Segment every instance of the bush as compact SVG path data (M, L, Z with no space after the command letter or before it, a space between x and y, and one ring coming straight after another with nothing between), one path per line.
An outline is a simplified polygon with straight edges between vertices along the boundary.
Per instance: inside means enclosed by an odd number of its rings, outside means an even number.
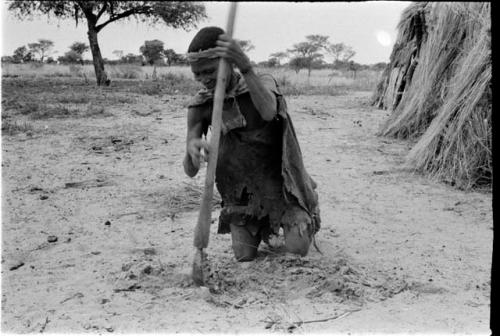
M111 77L123 79L140 79L141 77L142 71L140 67L135 65L121 65L119 66L115 66L111 68L109 72Z
M78 77L83 77L83 66L75 64L70 64L69 67L69 71L71 75Z

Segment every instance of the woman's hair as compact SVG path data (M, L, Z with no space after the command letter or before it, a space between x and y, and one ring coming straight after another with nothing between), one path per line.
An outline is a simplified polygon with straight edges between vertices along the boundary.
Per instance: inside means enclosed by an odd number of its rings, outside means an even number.
M211 27L207 27L203 28L195 35L188 48L188 52L197 52L209 49L216 47L216 43L219 35L224 34L224 30L218 27L213 26Z

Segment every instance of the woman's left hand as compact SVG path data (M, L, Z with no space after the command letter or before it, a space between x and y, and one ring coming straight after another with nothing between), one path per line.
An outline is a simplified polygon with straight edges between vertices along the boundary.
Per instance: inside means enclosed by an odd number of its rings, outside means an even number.
M231 63L237 66L242 72L246 72L251 68L251 64L250 60L247 56L243 51L237 42L226 34L223 34L218 37L216 52L218 56L227 59Z

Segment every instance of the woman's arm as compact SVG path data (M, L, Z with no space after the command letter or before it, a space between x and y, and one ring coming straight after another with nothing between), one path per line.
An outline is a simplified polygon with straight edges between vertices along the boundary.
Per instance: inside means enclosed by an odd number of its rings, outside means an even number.
M183 163L185 173L190 177L194 177L199 170L201 160L206 159L201 152L201 148L205 149L205 154L207 158L209 146L207 142L201 138L203 130L202 131L203 121L203 116L202 112L194 109L189 109L188 112L187 123L188 121L186 144L186 154Z
M273 119L277 113L277 102L276 97L272 91L263 84L253 70L251 63L249 59L235 40L224 34L219 36L217 51L218 55L225 58L230 62L238 67L243 75L248 87L252 101L263 119L268 121Z

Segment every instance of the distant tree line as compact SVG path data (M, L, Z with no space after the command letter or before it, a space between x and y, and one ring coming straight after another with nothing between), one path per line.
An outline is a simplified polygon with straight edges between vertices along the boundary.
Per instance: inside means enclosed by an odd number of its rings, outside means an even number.
M271 53L267 61L260 62L254 65L265 67L289 67L298 73L302 69L307 69L309 77L312 69L327 69L347 71L352 71L355 76L357 70L371 69L377 71L382 71L388 65L383 62L371 65L362 65L351 60L356 53L353 48L343 43L330 43L327 36L319 35L307 35L305 41L295 44L285 51ZM52 58L54 42L46 39L39 39L38 41L27 45L18 47L11 56L2 56L2 62L23 63L32 62L70 64L93 64L92 60L84 59L83 55L91 48L83 42L74 42L64 54L56 59ZM103 64L127 64L165 66L180 65L187 65L188 63L184 55L170 48L166 49L163 41L156 40L147 40L139 47L138 54L130 53L126 54L121 50L113 50L114 59L103 58ZM255 48L250 40L237 40L243 50L247 52ZM332 60L329 64L324 60L325 56L330 56Z
M346 70L355 72L359 70L366 69L381 70L385 68L386 63L378 63L370 66L366 65L362 65L351 60L356 54L355 50L350 46L343 43L331 43L328 36L315 34L306 36L304 41L295 44L290 48L285 51L280 51L270 54L268 60L257 64L261 66L272 67L277 67L286 66L293 69L298 73L302 69L307 69L309 77L312 69L320 69L329 68L335 70ZM331 64L325 61L325 56L330 56L332 60ZM283 63L284 60L289 62Z
M90 49L88 45L82 42L75 42L69 46L69 50L65 54L54 59L52 56L54 43L46 39L41 39L34 43L30 43L26 46L21 46L16 49L11 56L6 56L2 57L2 62L19 63L37 62L42 63L79 64L92 64L92 60L85 60L82 55ZM177 53L172 49L165 49L163 41L157 40L145 41L143 45L139 48L139 54L128 53L125 56L122 50L116 50L112 52L116 59L112 60L103 58L104 63L111 64L120 64L161 65L159 66L183 65L187 64L185 56Z
M75 42L69 46L69 50L63 56L59 56L56 60L52 57L44 58L52 53L52 49L54 45L52 41L45 39L41 39L36 43L29 43L28 46L22 46L16 49L12 56L6 56L2 58L2 62L21 63L33 62L69 64L91 64L92 60L84 60L83 54L90 49L88 45L82 42ZM147 40L139 49L139 54L128 53L125 56L123 50L115 50L111 53L117 58L110 60L103 57L103 62L107 64L129 64L152 65L164 66L181 65L188 65L187 60L185 56L170 48L165 49L164 42L156 39L154 40ZM250 40L238 40L243 50L249 51L255 48Z
M41 14L53 19L73 19L77 25L81 22L85 23L88 29L89 46L91 53L96 76L97 85L109 85L110 81L107 76L104 66L104 62L98 41L98 34L108 25L117 21L132 19L152 25L160 23L173 28L181 28L185 29L196 26L197 22L207 17L204 5L200 3L180 1L116 1L106 0L88 1L66 0L39 1L31 0L11 0L7 8L17 17L22 20ZM29 60L28 55L20 60L22 61ZM65 54L71 58L78 55L72 54ZM40 60L43 62L43 55Z
M51 19L73 19L77 25L83 21L88 29L89 46L85 45L81 42L75 42L63 56L58 57L57 61L61 63L87 63L82 56L85 51L90 50L96 75L97 85L110 85L104 66L105 63L119 63L162 64L168 65L179 64L186 64L185 58L171 49L165 49L163 43L157 40L147 41L140 48L140 54L136 55L130 53L124 56L123 51L117 50L112 53L118 58L110 61L102 57L98 40L98 34L108 25L117 21L132 19L152 25L160 23L175 29L196 27L197 23L207 17L205 7L202 3L179 1L122 1L100 0L92 1L58 0L47 1L35 0L10 0L7 8L20 20L33 17L37 15L45 15ZM355 72L365 66L354 62L350 59L356 54L353 48L342 43L332 43L328 41L329 37L322 35L307 35L305 41L293 45L290 49L271 54L268 60L259 64L267 67L287 66L293 69L298 73L301 69L307 69L309 77L312 70L319 68L347 69ZM34 43L22 46L15 50L13 55L1 57L3 62L56 62L49 54L54 42L41 39ZM248 51L255 48L249 40L240 40L240 44L244 50ZM323 60L326 55L332 56L333 62L329 64ZM280 63L287 58L287 64Z

